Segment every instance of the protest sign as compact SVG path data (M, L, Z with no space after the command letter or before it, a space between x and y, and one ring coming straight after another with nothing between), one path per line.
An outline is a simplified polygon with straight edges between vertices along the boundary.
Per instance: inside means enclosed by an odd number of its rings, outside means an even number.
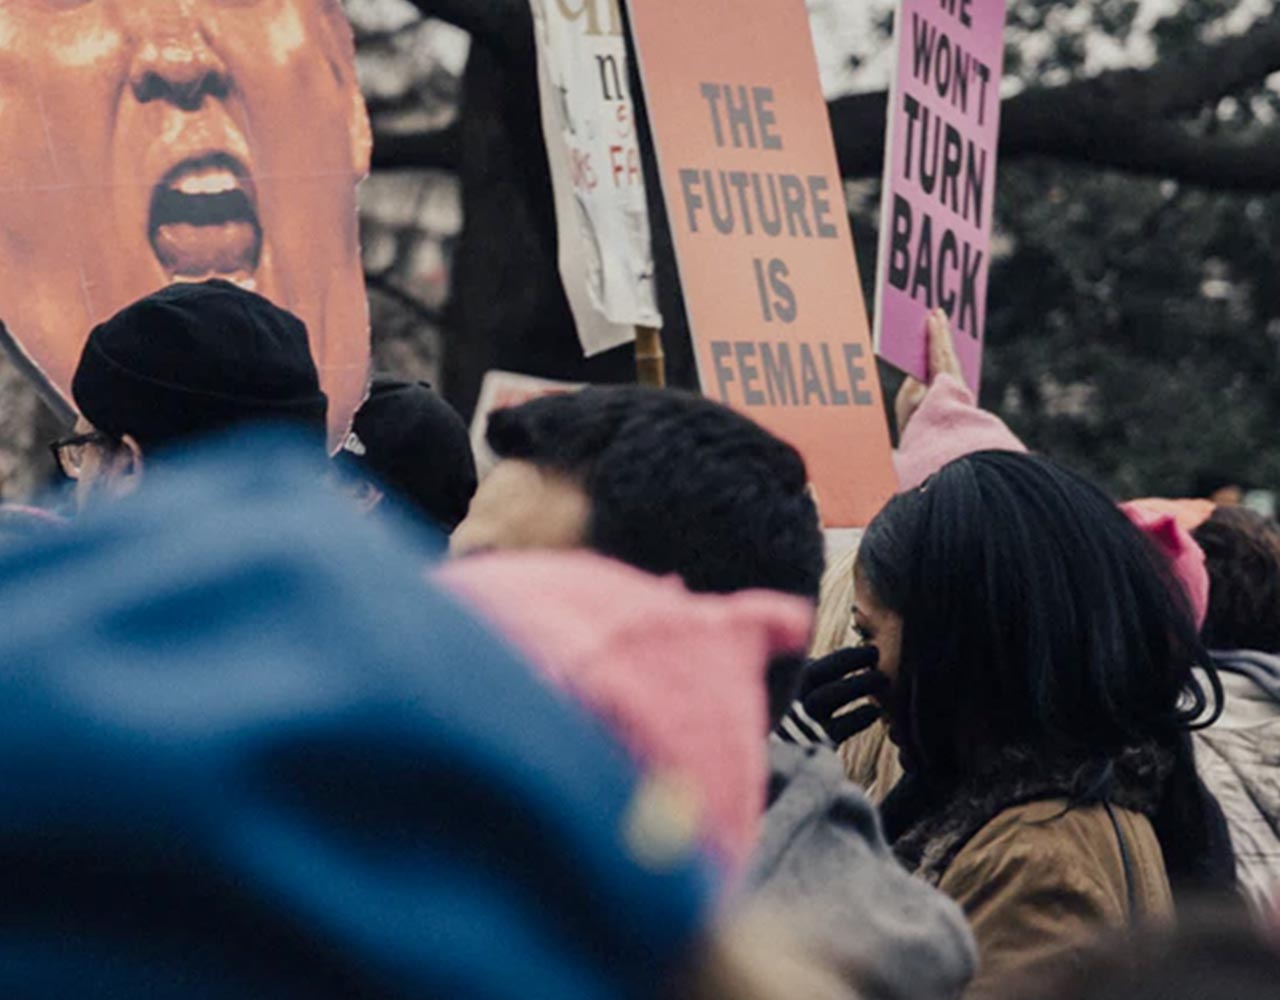
M877 280L876 347L881 357L924 382L927 378L926 315L939 306L949 314L965 380L976 393L980 380L994 206L1006 0L901 0L895 27L896 72L890 93Z
M703 392L739 409L797 447L803 454L828 527L864 526L895 488L886 423L834 149L803 0L723 0L694 4L684 0L646 0L630 3L630 14Z
M616 0L531 0L538 56L541 115L556 208L560 274L586 356L634 340L636 326L658 327L662 324L655 301L651 244L644 186L628 80L625 44Z
M369 167L370 127L356 77L352 30L340 5L306 0L278 0L268 5L189 0L159 17L155 4L0 3L0 77L6 84L0 107L0 312L6 346L56 403L71 410L70 384L89 330L121 308L169 283L221 277L264 295L304 320L329 405L330 442L338 445L368 388L369 326L357 224L356 189Z
M471 441L478 472L482 476L496 464L496 459L486 441L489 416L497 410L515 406L542 397L577 391L585 386L581 384L546 379L500 370L491 370L485 373L471 426Z

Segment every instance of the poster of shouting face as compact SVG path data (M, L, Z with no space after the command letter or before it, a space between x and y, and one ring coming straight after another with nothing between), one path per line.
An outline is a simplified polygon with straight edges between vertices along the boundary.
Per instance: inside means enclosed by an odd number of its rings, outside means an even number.
M356 78L352 29L338 0L0 0L0 316L10 350L64 403L88 331L120 308L168 283L223 277L265 296L303 318L330 407L330 442L343 432L365 392L369 354L369 326L357 227L356 188L368 171L371 141L367 114Z

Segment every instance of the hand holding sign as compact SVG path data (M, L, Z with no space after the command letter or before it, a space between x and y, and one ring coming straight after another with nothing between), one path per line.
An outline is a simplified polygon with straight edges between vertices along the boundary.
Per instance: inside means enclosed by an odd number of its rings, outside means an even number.
M904 381L895 399L895 416L899 437L904 431L909 421L925 398L929 387L939 375L947 374L963 381L963 369L956 350L950 322L944 310L939 308L931 312L926 319L926 329L928 357L927 385L909 374Z
M945 311L940 308L931 312L926 321L929 363L928 377L930 385L939 375L948 374L963 380L963 369L956 349L950 321Z

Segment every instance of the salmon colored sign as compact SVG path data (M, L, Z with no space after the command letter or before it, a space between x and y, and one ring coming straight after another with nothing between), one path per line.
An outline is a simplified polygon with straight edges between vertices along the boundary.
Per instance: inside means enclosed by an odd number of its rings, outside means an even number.
M805 458L827 527L864 526L896 488L884 411L832 139L803 0L631 0L631 20L703 391L743 412L796 446Z

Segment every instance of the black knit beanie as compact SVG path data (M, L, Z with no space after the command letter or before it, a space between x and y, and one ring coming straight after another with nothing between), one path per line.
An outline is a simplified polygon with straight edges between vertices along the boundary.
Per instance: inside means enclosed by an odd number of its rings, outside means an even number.
M465 517L477 486L477 473L468 431L461 417L428 385L377 375L372 381L369 397L358 411L343 456L363 474L390 488L400 501L406 502L446 531L452 531Z
M71 386L77 408L96 429L113 437L131 434L146 451L246 423L288 423L324 437L328 404L310 350L306 327L298 318L258 295L220 279L202 283L172 285L131 304L90 333Z

